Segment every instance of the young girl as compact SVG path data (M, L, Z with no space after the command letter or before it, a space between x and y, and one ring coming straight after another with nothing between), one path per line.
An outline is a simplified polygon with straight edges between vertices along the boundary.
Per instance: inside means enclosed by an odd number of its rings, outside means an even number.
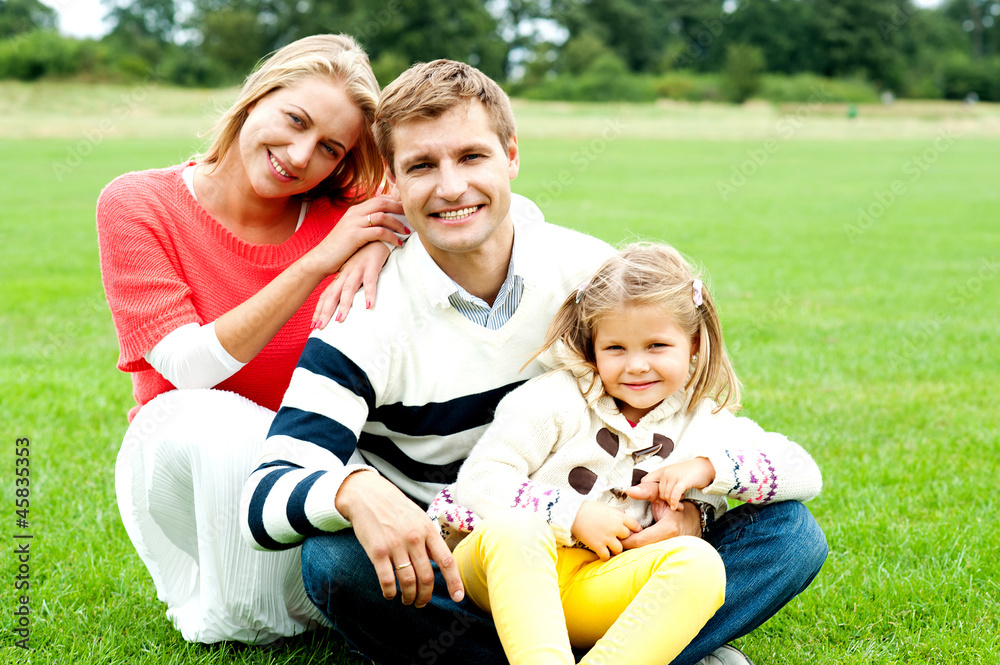
M428 509L454 551L469 598L493 616L510 663L575 663L571 647L590 649L581 663L667 664L684 649L725 600L725 570L718 553L700 537L678 536L636 548L633 535L661 518L684 519L688 532L705 535L727 507L726 497L757 503L813 498L821 488L820 472L804 449L780 435L766 432L747 418L737 418L739 384L724 347L719 318L707 287L675 250L666 246L641 244L624 248L562 304L538 356L554 370L515 389L498 405L495 420L462 467L455 484L443 490Z

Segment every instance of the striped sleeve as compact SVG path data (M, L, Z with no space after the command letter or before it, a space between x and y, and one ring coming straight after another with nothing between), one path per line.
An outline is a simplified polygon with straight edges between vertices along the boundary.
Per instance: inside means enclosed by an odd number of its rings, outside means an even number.
M372 470L357 453L358 435L374 405L374 392L365 372L338 349L315 336L308 340L281 406L272 423L258 466L245 484L241 504L241 523L246 540L257 549L278 550L291 548L309 536L342 529L351 525L335 508L335 498L341 484L348 475L360 470Z

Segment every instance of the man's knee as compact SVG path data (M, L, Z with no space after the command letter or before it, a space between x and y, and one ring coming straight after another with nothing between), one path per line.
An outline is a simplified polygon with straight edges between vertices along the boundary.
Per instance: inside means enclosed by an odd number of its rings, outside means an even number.
M812 562L814 568L817 572L826 560L829 551L826 537L819 525L806 506L797 501L789 501L789 506L792 537L798 541L804 560Z
M329 616L343 611L344 605L352 602L349 598L363 593L370 586L381 596L379 585L367 556L350 530L333 534L326 534L309 538L302 544L302 573L305 590L313 604Z
M825 535L807 507L799 501L787 501L771 505L773 513L772 517L778 521L777 536L780 540L779 549L789 561L796 561L803 577L803 589L815 578L826 560L829 550Z

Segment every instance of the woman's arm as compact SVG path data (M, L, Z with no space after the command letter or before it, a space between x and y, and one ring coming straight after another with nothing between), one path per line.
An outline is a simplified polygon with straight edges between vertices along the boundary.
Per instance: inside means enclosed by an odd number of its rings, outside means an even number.
M175 387L182 389L211 388L231 377L246 364L235 360L222 346L215 332L215 321L205 325L194 323L186 324L169 333L147 353L143 356L149 364Z
M401 244L394 232L405 232L405 226L387 213L402 213L402 204L387 197L376 197L350 208L323 241L290 266L256 294L217 319L216 330L220 343L234 359L246 363L253 359L302 305L323 279L339 271L345 262L360 249L375 241L383 241Z

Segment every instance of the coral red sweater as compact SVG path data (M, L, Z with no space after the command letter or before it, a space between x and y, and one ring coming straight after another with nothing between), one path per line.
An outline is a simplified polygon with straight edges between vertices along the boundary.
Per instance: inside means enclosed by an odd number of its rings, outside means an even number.
M348 205L324 199L313 201L302 224L290 239L279 245L256 245L245 242L228 231L198 204L181 178L184 165L125 174L115 179L102 192L97 203L97 221L102 277L120 345L119 370L131 373L137 406L129 411L130 422L143 404L174 387L142 358L167 334L187 323L207 324L250 298L302 255L321 241L342 217ZM269 409L277 410L310 330L311 315L328 278L312 293L303 306L251 362L215 388L235 392Z

